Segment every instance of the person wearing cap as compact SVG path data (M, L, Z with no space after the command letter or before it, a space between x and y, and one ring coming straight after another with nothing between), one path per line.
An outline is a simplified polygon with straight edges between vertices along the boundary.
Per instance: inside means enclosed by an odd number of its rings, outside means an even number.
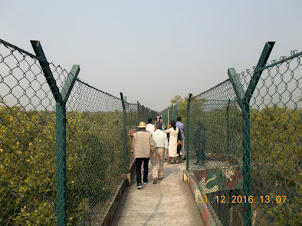
M133 135L133 140L132 145L131 152L136 160L136 171L137 187L138 189L142 188L141 174L141 170L142 162L144 163L143 178L143 182L144 184L148 184L148 166L150 155L150 154L154 155L155 151L153 142L152 135L150 132L146 131L146 123L144 122L140 122L138 127L139 131L135 132Z
M155 151L153 158L151 158L151 162L153 167L152 172L153 180L153 184L157 184L157 180L159 179L159 180L163 179L163 172L165 156L165 149L167 152L168 146L168 141L166 133L161 130L162 128L162 124L158 123L156 123L155 127L155 131L152 135Z

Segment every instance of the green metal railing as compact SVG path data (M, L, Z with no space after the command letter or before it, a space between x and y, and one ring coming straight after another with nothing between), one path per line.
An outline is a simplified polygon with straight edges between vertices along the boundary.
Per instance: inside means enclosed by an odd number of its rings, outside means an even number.
M301 212L302 196L301 183L302 123L301 119L302 111L302 75L301 52L292 51L290 57L283 57L278 61L274 61L268 66L267 61L274 45L274 42L267 42L257 65L253 70L247 70L239 74L232 67L228 71L229 79L198 95L192 97L188 103L187 120L187 151L188 155L187 167L199 180L198 185L203 196L207 196L213 208L217 214L216 224L229 225L301 225Z
M49 225L100 224L105 211L118 182L122 179L121 175L127 172L130 162L131 135L136 129L139 120L147 121L148 115L156 113L138 104L127 103L121 93L121 99L95 88L84 82L78 78L79 66L75 64L69 72L54 64L47 61L41 45L38 41L31 41L36 55L27 52L0 39L0 138L0 225L6 225L45 224Z

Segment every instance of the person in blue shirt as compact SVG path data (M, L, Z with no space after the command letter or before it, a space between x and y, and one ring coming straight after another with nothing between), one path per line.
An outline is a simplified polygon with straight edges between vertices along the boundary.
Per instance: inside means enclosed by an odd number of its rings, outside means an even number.
M181 117L177 117L176 127L180 130L181 134L181 141L182 145L181 150L182 156L180 157L184 160L186 159L186 155L184 147L184 145L185 135L184 137L185 128L184 124L181 122L182 118Z

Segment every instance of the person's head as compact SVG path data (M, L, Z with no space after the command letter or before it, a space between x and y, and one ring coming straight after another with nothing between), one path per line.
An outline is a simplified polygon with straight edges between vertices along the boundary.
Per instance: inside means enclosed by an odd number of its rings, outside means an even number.
M156 123L155 125L155 129L162 129L162 124L160 123Z
M182 118L181 117L177 117L177 121L181 121Z
M148 118L148 123L152 123L152 118Z
M138 126L137 127L141 130L145 130L146 128L146 123L144 122L140 122Z
M200 120L199 122L198 120L197 124L198 128L205 129L205 128Z
M175 131L176 127L176 123L173 119L171 122L171 127L175 128L174 129Z

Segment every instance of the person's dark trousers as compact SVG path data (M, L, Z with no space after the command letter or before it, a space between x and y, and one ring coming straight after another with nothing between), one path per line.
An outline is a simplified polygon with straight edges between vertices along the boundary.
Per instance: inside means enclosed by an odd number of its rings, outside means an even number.
M148 182L148 166L149 158L136 158L136 172L137 184L141 184L141 167L143 161L144 163L144 169L143 180L144 182Z
M200 163L200 161L203 165L205 162L205 153L204 149L200 148L197 148L196 154L197 156L197 163Z

